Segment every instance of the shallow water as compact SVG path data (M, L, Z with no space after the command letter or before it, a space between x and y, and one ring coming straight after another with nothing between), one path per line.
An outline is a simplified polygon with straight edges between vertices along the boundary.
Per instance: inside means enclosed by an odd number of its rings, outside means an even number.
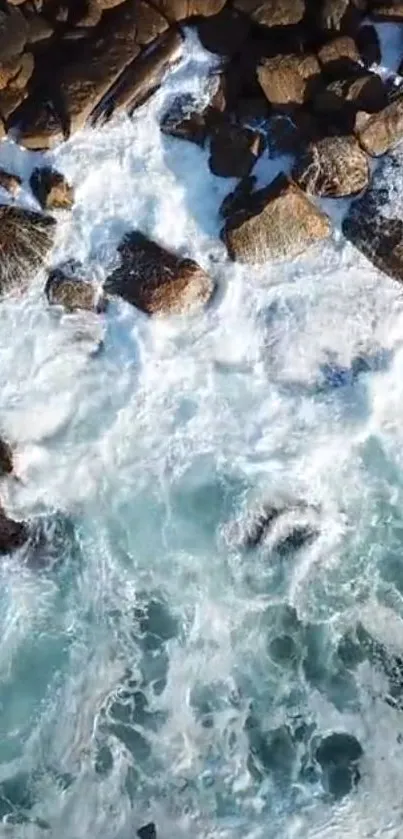
M39 518L51 533L57 563L30 570L15 557L2 563L0 611L0 836L16 838L129 839L144 822L154 819L160 839L327 839L402 836L403 719L398 700L390 703L387 671L365 652L351 663L343 643L358 621L393 654L403 648L403 565L401 551L403 520L403 300L400 287L382 276L335 231L332 240L292 263L254 268L230 265L219 237L218 205L236 183L211 176L205 151L160 134L159 119L177 92L188 91L202 101L213 60L189 35L185 60L153 101L129 118L119 118L101 131L86 131L47 156L74 182L77 200L70 218L61 218L52 262L75 256L100 283L116 263L116 248L123 231L135 227L178 252L197 259L219 284L219 294L209 310L192 318L151 320L122 302L114 302L105 316L63 316L45 307L41 275L25 297L3 301L0 307L0 415L5 433L18 444L17 469L22 483L4 482L0 492L11 513ZM335 731L353 734L362 746L358 783L344 796L333 795L315 757L321 738ZM278 549L288 527L301 521L301 511L288 514L256 549L244 550L242 539L251 512L263 503L293 505L302 500L318 538ZM37 158L5 143L3 153L27 179ZM264 158L258 165L259 182L266 183L280 164Z

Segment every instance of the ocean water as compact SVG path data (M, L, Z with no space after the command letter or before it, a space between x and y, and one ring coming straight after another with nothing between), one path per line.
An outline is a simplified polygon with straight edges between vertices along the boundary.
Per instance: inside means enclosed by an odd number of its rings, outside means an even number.
M213 305L190 318L149 319L125 303L115 300L104 316L67 316L48 308L43 295L44 275L38 275L27 294L0 302L0 416L3 433L16 444L16 469L21 481L3 480L0 495L10 514L36 520L49 538L40 562L26 562L24 554L3 560L0 569L0 836L12 839L132 839L142 824L155 820L159 839L327 839L403 836L403 664L399 658L403 645L403 300L401 287L378 273L340 234L340 217L347 204L324 204L336 219L333 238L291 263L256 267L231 265L220 240L219 205L236 181L215 178L208 169L206 150L161 135L158 121L177 93L187 92L204 102L216 60L189 33L182 62L154 99L132 117L118 117L102 130L87 130L47 156L74 183L76 200L71 216L60 216L52 263L78 257L99 284L117 263L116 247L124 231L135 227L181 254L197 259L219 285ZM265 504L286 508L261 544L248 549L244 540L252 517ZM1 158L27 179L38 157L3 142ZM325 767L318 746L332 733L354 736L344 741ZM290 160L271 161L266 154L256 167L261 185ZM299 526L311 528L311 539L288 538ZM20 203L34 205L25 188Z

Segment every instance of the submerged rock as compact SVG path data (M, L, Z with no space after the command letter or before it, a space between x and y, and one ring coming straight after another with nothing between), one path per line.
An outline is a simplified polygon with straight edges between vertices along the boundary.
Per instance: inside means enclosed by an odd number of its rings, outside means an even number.
M242 209L236 212L228 218L222 234L231 259L245 263L261 264L270 259L284 259L291 258L300 254L313 244L326 238L332 232L329 217L312 204L298 185L281 173L269 186L252 194Z
M55 232L55 219L41 214L12 206L2 206L0 210L0 295L16 289L22 289L26 287L30 278L42 265L53 244Z
M279 522L283 526L287 521L287 517L302 513L312 513L314 508L304 502L295 502L294 504L277 506L265 505L257 513L249 524L243 539L243 546L249 550L260 546L273 531L273 527ZM274 548L281 554L285 554L292 550L298 550L316 538L320 534L317 528L308 523L294 522L290 517L289 526L285 532L282 527Z
M27 524L24 522L14 520L8 517L2 508L0 506L0 554L8 554L22 547L27 541L29 537L29 532Z
M337 798L341 798L350 792L354 785L358 783L360 776L358 765L363 754L363 750L358 740L352 735L342 732L335 732L323 739L316 750L316 759L320 765L324 776L325 785L329 792Z
M213 281L195 261L179 257L149 239L140 232L132 232L125 236L118 248L122 264L106 279L105 290L118 295L147 314L174 314L185 313L206 304L212 295L214 288Z
M157 839L157 834L156 827L153 821L140 828L137 832L137 837L140 839Z
M43 209L51 210L60 209L71 209L74 199L73 190L62 174L48 167L34 169L30 179L30 187L35 197Z
M98 313L104 311L106 305L96 286L91 282L80 276L83 267L73 261L57 267L49 273L47 282L45 288L45 293L50 304L62 306L67 311L71 313L78 310L84 310L93 311Z
M337 137L328 137L310 145L301 156L293 170L293 176L300 186L309 193L323 197L342 197L356 194L360 192L367 186L369 179L369 168L367 156L353 137L345 136Z

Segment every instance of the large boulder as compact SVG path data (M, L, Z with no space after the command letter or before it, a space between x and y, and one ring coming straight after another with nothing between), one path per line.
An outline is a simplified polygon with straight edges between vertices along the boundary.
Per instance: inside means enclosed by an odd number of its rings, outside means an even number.
M62 174L48 167L37 167L32 173L30 180L30 186L33 193L42 208L47 210L68 209L72 207L74 199L73 190Z
M257 69L258 81L265 95L270 103L278 108L301 105L311 98L320 75L320 68L317 58L312 54L303 54L299 55L279 55L264 59Z
M312 204L298 185L281 173L269 186L252 194L243 209L236 212L227 220L223 232L223 238L231 259L245 263L260 264L272 259L283 259L292 258L300 254L313 244L326 238L330 233L331 227L329 218Z
M48 253L52 247L55 233L55 220L51 217L12 206L1 206L0 211L0 294L4 294L10 291L25 288L30 278L43 264Z
M304 16L305 10L305 0L267 0L263 3L262 0L234 0L234 6L239 10L249 15L254 22L268 27L293 25L299 23Z
M211 139L209 166L214 175L224 177L237 177L242 178L248 175L264 149L264 139L262 134L255 130L229 123L225 123L216 127Z
M377 157L382 155L394 148L403 138L403 94L400 94L395 100L388 105L380 112L373 115L369 118L358 123L356 133L360 143L366 152L372 156Z
M213 281L195 261L177 256L149 239L140 232L135 231L126 235L117 249L121 258L121 264L107 279L105 285L106 291L118 295L147 314L174 314L185 313L200 307L207 303L214 290Z
M307 193L323 197L342 197L356 194L360 192L368 185L369 177L369 167L367 157L353 136L336 136L323 138L316 143L312 143L300 157L293 171L293 177Z
M395 186L400 182L401 170L401 157L395 152L383 160L374 174L371 185L364 195L352 204L342 226L344 235L379 269L394 279L403 282L403 214L401 208L401 197Z

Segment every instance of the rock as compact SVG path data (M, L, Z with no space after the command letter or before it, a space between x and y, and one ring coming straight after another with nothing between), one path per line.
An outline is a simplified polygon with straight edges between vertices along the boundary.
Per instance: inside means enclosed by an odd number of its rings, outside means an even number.
M54 144L62 141L68 132L65 124L50 103L43 103L40 94L38 99L34 93L26 100L19 109L8 110L8 115L13 114L6 124L16 133L19 144L33 150L42 150L50 148ZM2 113L2 93L0 93L0 113Z
M395 147L403 138L403 95L399 95L393 102L364 122L365 123L357 128L357 136L361 145L366 152L372 156L377 157L382 155Z
M80 310L85 310L99 313L105 311L105 302L94 284L80 276L83 272L80 265L73 261L57 267L49 272L45 288L45 293L50 304L61 306L70 313Z
M64 209L69 209L73 206L74 198L73 189L68 183L63 175L48 167L34 169L30 178L30 187L35 197L43 209L49 210Z
M340 36L325 43L318 52L318 56L320 64L327 74L331 74L337 77L341 74L346 76L350 73L357 73L357 69L360 65L360 55L355 41L352 37L346 36Z
M27 525L23 522L17 521L10 518L5 514L4 510L0 508L0 555L8 554L22 547L28 539L29 533Z
M11 6L0 11L0 61L6 61L22 53L27 40L28 26L26 19L18 8Z
M392 2L371 2L371 17L377 21L402 22L403 20L403 3L398 0L392 0Z
M233 192L228 194L223 201L220 208L220 216L224 219L231 216L236 212L242 209L245 203L249 198L252 193L257 181L256 176L250 175L241 180L236 187Z
M358 740L352 735L342 732L334 732L321 741L316 751L316 759L321 767L327 788L331 794L338 798L342 798L351 791L352 787L358 783L360 776L358 765L363 754L363 750Z
M105 103L101 103L97 109L93 112L92 121L97 122L99 118L106 119L114 113L124 109L131 113L148 99L159 87L167 72L180 58L182 51L182 37L178 31L171 29L162 35L151 51L143 52L122 74L116 86Z
M171 22L183 20L190 17L201 16L206 17L218 15L224 7L227 0L153 0L153 5Z
M385 107L387 103L387 94L385 86L381 78L375 73L366 73L354 78L342 79L333 82L316 94L313 103L313 108L316 114L325 116L327 120L332 119L334 124L338 126L344 133L348 133L354 129L357 111L365 111L371 113L376 113Z
M11 78L8 84L8 91L14 91L12 90L20 91L24 90L34 71L34 56L30 53L24 53L21 57L19 69L17 73Z
M7 61L1 62L0 67L0 90L4 90L8 85L11 80L17 76L21 68L21 56L17 56Z
M323 0L319 19L321 25L324 30L348 32L349 34L357 28L366 10L366 0Z
M360 57L366 66L370 66L373 64L380 64L382 57L379 37L376 28L369 24L364 24L358 30L355 38Z
M0 476L8 475L13 473L14 466L13 465L13 453L10 445L1 438L0 439Z
M293 177L304 190L309 194L325 197L343 197L360 193L369 183L369 168L367 156L362 150L355 138L350 136L325 137L316 143L312 143L300 157L293 170Z
M353 202L342 224L343 233L376 267L395 280L403 282L403 221L399 198L396 199L396 192L394 187L399 177L401 166L400 157L392 154L383 160L374 174L371 185L362 197Z
M0 169L0 187L4 189L12 195L15 196L20 189L22 181L20 177L16 175L8 173L4 170Z
M198 35L203 46L209 51L220 55L231 56L238 52L247 39L251 29L251 19L226 6L218 16L203 18L198 21L197 28Z
M285 155L293 155L308 143L317 137L319 133L319 128L312 114L300 110L291 116L286 114L274 115L270 121L269 125L268 138L270 153L270 157L275 157Z
M99 0L87 0L87 4L84 13L79 18L79 22L80 26L85 27L91 27L95 26L100 22L103 13L103 9L98 1Z
M268 187L253 194L242 211L238 211L228 219L223 231L223 238L231 259L244 263L261 264L270 259L288 259L302 253L311 245L326 238L332 232L329 218L309 201L302 190L284 175L280 174Z
M312 53L302 55L280 55L266 59L258 66L257 73L259 83L269 102L277 107L301 105L312 97L317 82L320 75L320 68L316 57Z
M140 839L157 839L156 827L154 823L150 822L140 828L137 832L137 836Z
M42 266L45 258L53 245L55 230L55 223L54 218L12 206L1 206L0 211L0 249L2 257L0 264L0 294L4 294L12 290L26 287L30 277Z
M8 88L0 92L0 114L4 122L8 122L10 117L27 97L27 91L23 89L12 89Z
M260 132L233 124L224 124L217 127L212 136L210 149L209 166L213 174L223 177L244 177L248 175L264 149L264 138Z
M172 104L168 112L166 112L161 121L161 131L166 135L192 142L203 147L207 134L206 119L204 113L196 110L196 103L192 96L185 95L176 98Z
M53 25L43 16L35 13L29 13L24 11L28 26L27 35L27 44L34 44L47 40L53 35L54 29Z
M259 0L234 0L234 6L239 10L249 15L255 23L269 27L280 26L287 26L299 23L303 18L305 11L305 0L266 0L264 3Z
M102 10L103 9L110 9L120 5L125 1L123 0L97 0L98 3Z
M126 235L119 246L118 251L121 257L121 265L106 279L105 288L108 292L118 295L147 314L174 314L185 313L206 304L212 295L214 288L212 280L197 263L190 259L183 259L166 250L137 231Z

